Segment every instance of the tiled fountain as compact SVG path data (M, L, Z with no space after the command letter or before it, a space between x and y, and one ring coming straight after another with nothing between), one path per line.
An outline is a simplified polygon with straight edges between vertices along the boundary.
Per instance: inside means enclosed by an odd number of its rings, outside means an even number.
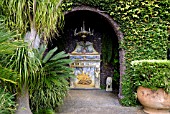
M90 31L90 27L88 32L87 30L86 32L84 23L83 21L83 27L81 27L81 31L78 32L77 33L75 29L74 36L80 37L81 40L78 43L77 41L77 45L73 52L70 53L70 59L74 61L73 62L70 66L70 67L74 68L74 73L76 77L70 79L70 88L89 89L100 89L100 61L101 63L100 57L100 53L99 53L94 49L93 44L92 42L86 41L86 37L89 36L93 35L93 32Z

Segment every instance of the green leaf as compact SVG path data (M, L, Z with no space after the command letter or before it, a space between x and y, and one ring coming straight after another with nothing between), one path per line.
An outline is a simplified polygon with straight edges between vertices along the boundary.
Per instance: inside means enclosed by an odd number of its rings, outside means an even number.
M50 50L44 58L43 61L43 63L45 63L52 57L55 52L56 52L57 48L53 48L55 49Z

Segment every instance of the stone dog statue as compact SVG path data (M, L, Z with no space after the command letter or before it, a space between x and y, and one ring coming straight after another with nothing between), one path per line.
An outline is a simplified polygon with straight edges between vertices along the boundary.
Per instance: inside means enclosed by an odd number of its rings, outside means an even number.
M106 82L106 91L112 91L112 77L107 77Z

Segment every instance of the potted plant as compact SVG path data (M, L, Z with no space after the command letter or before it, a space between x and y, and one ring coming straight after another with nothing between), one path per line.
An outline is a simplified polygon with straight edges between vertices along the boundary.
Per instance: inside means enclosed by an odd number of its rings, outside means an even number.
M134 82L135 87L137 87L137 97L139 101L143 106L144 108L144 112L151 114L169 114L170 112L170 61L166 60L140 60L136 61L133 61L131 62L133 71L132 79Z

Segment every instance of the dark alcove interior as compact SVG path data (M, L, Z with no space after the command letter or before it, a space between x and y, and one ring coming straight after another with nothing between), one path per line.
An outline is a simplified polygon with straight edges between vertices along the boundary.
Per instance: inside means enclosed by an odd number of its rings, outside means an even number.
M62 33L60 33L60 37L56 37L51 40L48 47L51 49L57 46L60 52L64 50L66 53L70 53L75 49L76 45L76 42L80 40L80 39L74 36L74 32L76 28L78 33L79 30L80 32L84 20L85 28L88 31L90 27L90 31L93 31L93 36L86 37L86 41L88 41L92 42L94 47L97 52L101 53L101 67L100 80L101 88L105 88L106 84L106 78L109 77L113 77L113 89L118 89L119 85L119 60L118 39L111 24L108 19L98 13L92 11L84 10L79 10L77 11L70 12L66 14L65 15L65 25Z

